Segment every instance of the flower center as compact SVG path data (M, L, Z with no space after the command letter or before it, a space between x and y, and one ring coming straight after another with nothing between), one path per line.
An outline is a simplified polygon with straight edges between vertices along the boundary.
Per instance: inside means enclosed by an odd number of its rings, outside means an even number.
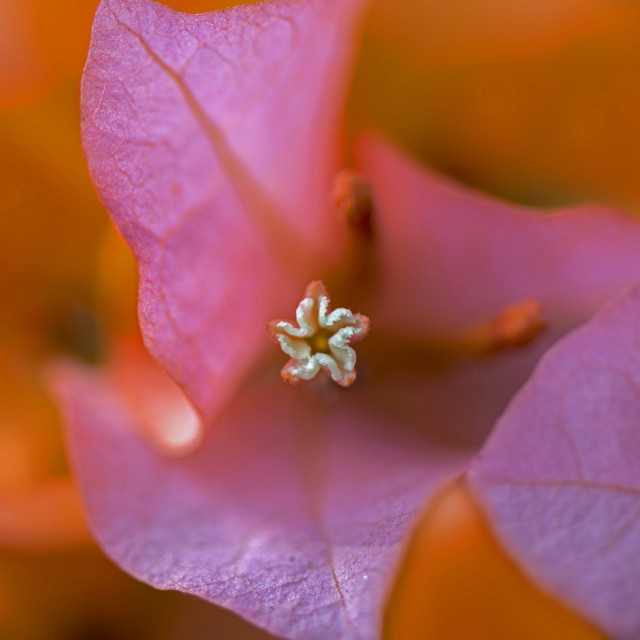
M318 352L330 354L330 346L329 341L332 335L329 331L319 328L318 329L315 334L309 338L309 344L311 348L312 352Z
M285 320L275 320L269 323L267 329L270 336L279 343L282 349L291 358L280 372L286 382L293 384L312 379L321 371L330 376L335 382L344 387L350 386L355 380L356 353L349 344L366 336L370 323L367 317L344 308L329 311L330 297L321 281L314 281L307 287L304 297L298 305L296 312L297 326Z

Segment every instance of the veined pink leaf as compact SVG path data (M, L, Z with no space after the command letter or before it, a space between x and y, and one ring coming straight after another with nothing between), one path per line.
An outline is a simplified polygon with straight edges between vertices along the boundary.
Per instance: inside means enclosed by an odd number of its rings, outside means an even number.
M98 9L82 89L83 143L95 185L111 216L131 247L138 261L140 280L139 312L146 345L187 392L207 419L216 413L263 346L263 328L276 309L295 304L298 291L311 279L310 268L318 266L320 253L329 261L342 244L335 220L326 214L331 175L340 166L339 123L361 10L362 0L295 1L268 2L200 15L180 14L150 0L103 0Z
M70 367L57 372L57 383L70 433L71 454L95 534L104 550L129 573L157 587L191 593L229 608L274 634L297 640L369 640L380 638L384 600L412 519L430 493L465 466L473 452L435 435L428 425L428 407L421 407L421 387L411 392L387 377L379 387L342 390L332 387L317 395L304 387L292 387L281 382L277 365L270 368L271 377L240 394L219 417L196 453L177 459L160 455L138 437L142 430L121 387L114 384L118 376Z
M374 182L376 196L380 283L376 293L377 305L369 310L371 317L381 322L392 323L395 329L423 335L446 334L455 328L463 328L492 316L516 301L529 298L539 301L551 328L560 327L564 330L589 318L612 296L640 277L640 226L637 221L605 207L587 206L551 211L537 210L511 204L471 190L461 190L459 185L433 172L428 172L379 136L367 136L360 141L357 155L360 169Z
M487 510L496 533L529 574L596 623L617 640L634 640L640 637L640 563L640 383L640 287L636 287L610 305L589 324L571 334L545 356L529 382L516 397L469 471L470 484Z
M372 336L378 332L425 337L430 340L449 336L492 317L509 305L524 299L538 300L549 327L528 347L465 362L441 372L423 392L438 413L432 416L449 433L462 434L467 442L482 443L516 391L525 383L539 358L567 331L591 318L606 302L640 278L640 223L606 207L589 206L553 211L535 210L507 203L461 186L415 162L381 136L368 134L360 139L355 151L359 168L373 183L375 195L379 282L371 304L366 310L373 322Z

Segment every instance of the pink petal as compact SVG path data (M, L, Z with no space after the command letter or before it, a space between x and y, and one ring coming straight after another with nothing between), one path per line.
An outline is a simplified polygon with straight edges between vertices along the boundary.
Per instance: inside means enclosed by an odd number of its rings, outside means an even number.
M180 14L149 0L103 0L97 11L82 90L83 142L94 182L105 204L138 259L140 279L140 318L147 345L208 418L226 401L263 342L264 324L273 317L274 308L289 308L310 277L309 270L320 252L330 254L326 240L335 233L334 224L324 216L330 177L340 162L337 134L362 0L303 2L280 0L201 15Z
M127 571L156 587L186 591L231 609L272 633L300 640L352 639L369 640L380 637L384 598L414 514L438 485L464 467L471 450L449 444L428 432L425 411L415 410L421 396L411 397L392 381L379 389L290 387L279 379L277 364L270 369L268 381L254 384L226 408L195 454L179 459L160 456L138 438L140 430L120 390L111 383L118 378L71 367L57 373L58 386L69 426L71 451L94 531L105 551Z
M604 207L580 207L549 212L530 209L496 200L461 186L424 168L380 137L369 136L360 141L357 154L360 170L373 182L378 216L376 220L381 273L375 310L370 310L371 319L388 327L431 337L464 328L492 317L511 304L529 298L539 301L552 329L565 329L589 318L612 296L640 277L640 223Z
M372 320L372 337L378 332L428 338L448 337L495 316L509 305L530 297L539 301L550 327L527 347L464 362L440 373L424 391L424 401L433 407L432 418L448 432L457 434L468 442L482 443L516 391L526 382L540 356L569 329L587 320L610 298L640 277L640 223L604 207L585 207L548 213L527 209L477 193L428 170L379 136L367 135L358 142L356 157L360 171L373 183L377 216L375 222L380 275L373 304L364 310Z
M640 347L640 286L608 306L592 322L563 339L541 362L533 376L508 409L469 473L471 484L487 510L502 541L531 575L619 640L636 640L640 635L640 563Z

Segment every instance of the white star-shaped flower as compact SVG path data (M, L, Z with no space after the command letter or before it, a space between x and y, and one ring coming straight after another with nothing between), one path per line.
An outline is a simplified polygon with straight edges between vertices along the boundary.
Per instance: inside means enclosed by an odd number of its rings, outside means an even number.
M344 308L329 311L330 300L322 282L314 281L307 286L304 297L296 309L296 319L298 326L283 320L274 320L268 324L268 331L271 337L279 343L282 349L291 358L280 372L285 381L293 384L312 379L322 370L341 386L350 386L356 378L356 352L349 344L364 337L368 332L370 323L367 317Z

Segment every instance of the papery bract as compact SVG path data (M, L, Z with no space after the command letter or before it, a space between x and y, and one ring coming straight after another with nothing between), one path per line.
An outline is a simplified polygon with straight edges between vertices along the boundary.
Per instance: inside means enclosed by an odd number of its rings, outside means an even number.
M309 258L340 246L339 229L325 215L330 175L339 168L338 124L354 47L352 34L359 20L360 0L341 2L283 2L244 6L222 12L192 16L178 13L148 0L103 0L96 15L90 52L83 81L83 140L93 179L104 202L139 262L141 325L148 347L186 390L207 419L214 415L263 346L264 326L282 305L292 305L309 278ZM294 255L298 263L283 266L282 258ZM297 243L304 240L305 251L297 251ZM282 285L268 290L273 279Z
M380 261L380 282L376 297L379 306L370 311L377 321L394 322L394 329L421 335L442 335L478 322L517 300L531 298L539 301L551 326L565 328L593 314L611 293L624 287L637 276L640 262L637 253L639 235L637 222L620 216L604 207L585 206L552 211L520 207L488 198L472 191L462 192L456 184L434 173L429 174L417 163L388 152L384 141L368 138L358 146L358 168L374 182L379 218L377 224Z
M360 169L374 182L377 211L379 280L375 298L367 311L379 330L433 339L444 338L495 315L512 302L528 298L539 300L550 328L528 348L488 359L478 359L469 366L443 371L423 393L430 396L434 411L444 407L446 413L432 416L448 432L463 432L467 438L483 439L514 393L522 386L540 355L565 332L593 315L609 297L640 277L640 229L637 222L602 207L579 207L548 212L508 204L460 187L397 152L377 136L361 140L355 152Z
M640 290L637 286L549 352L496 426L496 430L470 470L471 484L485 505L497 534L529 573L618 639L632 640L640 636L640 573L637 566L640 553L640 333Z
M59 389L71 427L71 451L97 537L109 555L132 574L156 586L184 590L230 608L268 630L291 639L371 638L378 637L387 580L395 565L405 533L425 495L467 463L471 450L443 442L427 428L420 432L427 416L419 410L420 390L400 394L392 379L370 393L340 394L321 401L283 383L275 366L269 379L242 392L216 422L214 428L197 451L187 458L173 460L158 455L134 434L140 428L122 396L104 377L72 369L58 373ZM417 406L411 415L406 415L401 401Z

